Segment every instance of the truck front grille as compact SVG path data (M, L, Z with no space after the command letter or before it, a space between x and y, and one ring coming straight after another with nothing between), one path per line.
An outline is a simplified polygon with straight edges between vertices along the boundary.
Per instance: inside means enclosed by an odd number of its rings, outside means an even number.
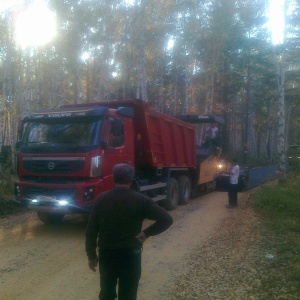
M30 172L37 174L68 174L80 171L84 166L85 161L83 160L36 160L32 159L34 160L24 160L23 163L24 169Z

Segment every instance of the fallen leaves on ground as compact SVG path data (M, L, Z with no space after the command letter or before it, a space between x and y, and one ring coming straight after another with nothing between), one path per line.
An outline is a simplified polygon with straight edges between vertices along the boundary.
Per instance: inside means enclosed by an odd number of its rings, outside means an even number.
M264 229L259 217L254 212L249 201L241 196L239 207L229 211L228 216L223 221L221 225L204 245L198 245L190 254L184 263L186 272L177 276L161 291L156 299L201 300L285 300L289 300L300 299L300 291L297 291L292 282L289 282L287 274L288 270L282 261L277 259L276 250L276 238L269 232Z

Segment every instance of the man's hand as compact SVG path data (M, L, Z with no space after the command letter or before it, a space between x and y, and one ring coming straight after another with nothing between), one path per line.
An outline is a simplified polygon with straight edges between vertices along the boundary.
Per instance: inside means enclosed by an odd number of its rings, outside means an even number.
M140 232L136 237L139 241L139 242L143 244L146 240L147 238L147 236L143 233L145 232Z
M95 260L90 260L88 261L88 265L91 271L92 270L94 272L96 272L96 270L98 263L98 259L93 259Z

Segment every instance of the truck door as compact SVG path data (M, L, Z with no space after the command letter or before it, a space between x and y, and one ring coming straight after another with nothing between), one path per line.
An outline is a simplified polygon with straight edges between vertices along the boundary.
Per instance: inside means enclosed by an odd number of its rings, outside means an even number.
M105 189L109 189L113 187L112 170L114 165L120 163L126 162L134 166L134 160L133 137L133 129L132 120L128 118L123 118L113 117L106 120L104 143L105 141L105 147L102 158L103 170L104 181Z

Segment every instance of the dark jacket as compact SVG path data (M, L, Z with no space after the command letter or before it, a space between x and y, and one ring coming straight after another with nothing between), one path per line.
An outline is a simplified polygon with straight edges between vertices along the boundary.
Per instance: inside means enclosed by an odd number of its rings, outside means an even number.
M172 217L161 207L156 204L151 198L124 187L115 187L115 188L100 195L96 201L90 216L86 232L86 250L89 261L97 258L96 250L98 245L98 249L118 249L141 248L141 244L135 236L139 234L142 230L142 226L144 219L148 219L156 221L143 231L147 237L157 235L169 228L173 222Z

